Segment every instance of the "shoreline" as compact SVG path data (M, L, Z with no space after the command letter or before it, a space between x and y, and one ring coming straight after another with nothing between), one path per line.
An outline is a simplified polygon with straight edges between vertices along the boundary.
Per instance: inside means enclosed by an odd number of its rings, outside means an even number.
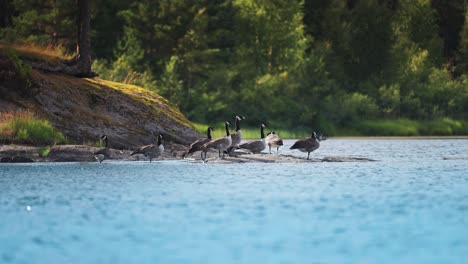
M228 156L224 159L218 158L218 151L209 151L209 157L205 161L201 160L197 154L191 156L183 159L183 153L187 150L187 146L172 144L174 145L167 144L165 152L161 156L154 159L154 161L169 160L178 160L196 163L222 164L243 163L298 163L321 162L364 162L377 161L372 159L364 157L340 156L329 156L318 158L312 158L309 160L303 157L299 157L291 155L259 153L261 154L238 154L234 156ZM0 145L0 163L23 163L46 162L98 162L92 154L102 148L92 146L80 145L59 145L51 147L46 157L41 154L45 147L37 147L18 145ZM132 150L121 150L108 148L106 156L103 162L110 161L147 161L146 157L139 155L130 156Z

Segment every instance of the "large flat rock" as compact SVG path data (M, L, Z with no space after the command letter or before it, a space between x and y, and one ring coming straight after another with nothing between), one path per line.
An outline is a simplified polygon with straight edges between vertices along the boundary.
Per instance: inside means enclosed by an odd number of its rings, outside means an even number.
M207 158L205 162L219 164L242 163L255 163L253 162L261 163L299 163L322 162L365 162L376 161L368 158L360 157L347 157L329 156L321 158L313 158L309 159L294 156L290 155L274 154L261 154L244 154L233 157L229 157L227 156L223 159L217 157L213 157ZM193 162L204 162L198 159L194 159Z

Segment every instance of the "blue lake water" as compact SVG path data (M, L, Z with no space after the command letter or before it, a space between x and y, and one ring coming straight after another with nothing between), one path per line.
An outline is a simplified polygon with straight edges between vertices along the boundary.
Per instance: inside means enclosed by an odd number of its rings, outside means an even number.
M323 142L313 157L336 156L369 157L378 162L270 164L210 164L192 163L186 160L153 162L53 163L18 164L0 165L0 263L468 263L468 160L444 160L443 158L468 157L468 139L422 140L384 140L330 139ZM288 142L279 152L304 157L308 154L287 151Z

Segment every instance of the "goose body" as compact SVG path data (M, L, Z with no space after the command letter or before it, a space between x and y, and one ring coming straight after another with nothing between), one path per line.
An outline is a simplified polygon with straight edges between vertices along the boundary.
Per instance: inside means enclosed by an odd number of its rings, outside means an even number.
M266 144L264 132L264 128L267 127L263 124L262 123L260 129L261 139L259 140L251 141L240 145L239 147L242 149L246 149L252 152L253 153L259 153L265 149L267 144Z
M235 118L236 126L236 132L232 133L231 135L232 143L228 151L229 153L238 147L242 140L242 131L240 127L240 121L243 119L245 119L245 117L237 115Z
M99 161L99 163L103 163L102 162L105 158L110 156L110 150L108 147L108 137L105 135L104 135L99 138L105 141L105 147L102 148L96 152L93 153L95 159Z
M320 144L318 137L316 133L317 132L313 132L312 136L307 138L301 139L295 142L291 148L289 149L297 149L302 152L307 152L308 154L307 160L308 159L310 158L310 153L319 148Z
M283 140L273 131L272 131L268 133L266 137L266 142L269 147L269 152L271 155L271 149L272 147L276 147L277 149L277 154L279 150L279 147L283 145Z
M211 127L210 126L207 130L207 137L205 138L201 138L192 143L189 147L189 149L186 154L187 155L191 154L198 151L201 151L201 158L202 160L206 159L206 156L207 148L204 147L204 145L212 140L211 134L212 133L210 132L215 130Z
M162 144L162 140L163 136L161 133L158 137L157 143L156 145L152 144L140 147L132 152L131 155L132 156L136 154L142 154L149 158L151 163L153 158L155 158L161 155L164 151L164 147Z
M224 151L228 151L226 150L231 146L232 142L232 140L231 136L229 132L229 127L230 123L231 122L227 121L225 122L226 136L216 139L210 141L202 146L204 148L208 150L209 148L217 149L219 153L219 157L221 158L221 152L223 152L223 154L222 158L224 158Z

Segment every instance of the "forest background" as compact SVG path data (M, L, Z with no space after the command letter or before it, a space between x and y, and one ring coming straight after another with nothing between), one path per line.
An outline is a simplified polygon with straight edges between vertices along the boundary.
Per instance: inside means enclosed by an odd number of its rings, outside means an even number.
M307 0L303 1L275 0L212 0L208 1L160 0L126 1L96 0L92 2L92 36L93 70L104 79L138 85L158 93L175 104L196 124L222 124L223 120L239 114L246 116L245 125L253 127L264 121L275 129L318 130L329 135L468 135L468 13L466 0ZM74 54L76 47L76 0L0 0L0 37L2 42L47 47L64 55Z

